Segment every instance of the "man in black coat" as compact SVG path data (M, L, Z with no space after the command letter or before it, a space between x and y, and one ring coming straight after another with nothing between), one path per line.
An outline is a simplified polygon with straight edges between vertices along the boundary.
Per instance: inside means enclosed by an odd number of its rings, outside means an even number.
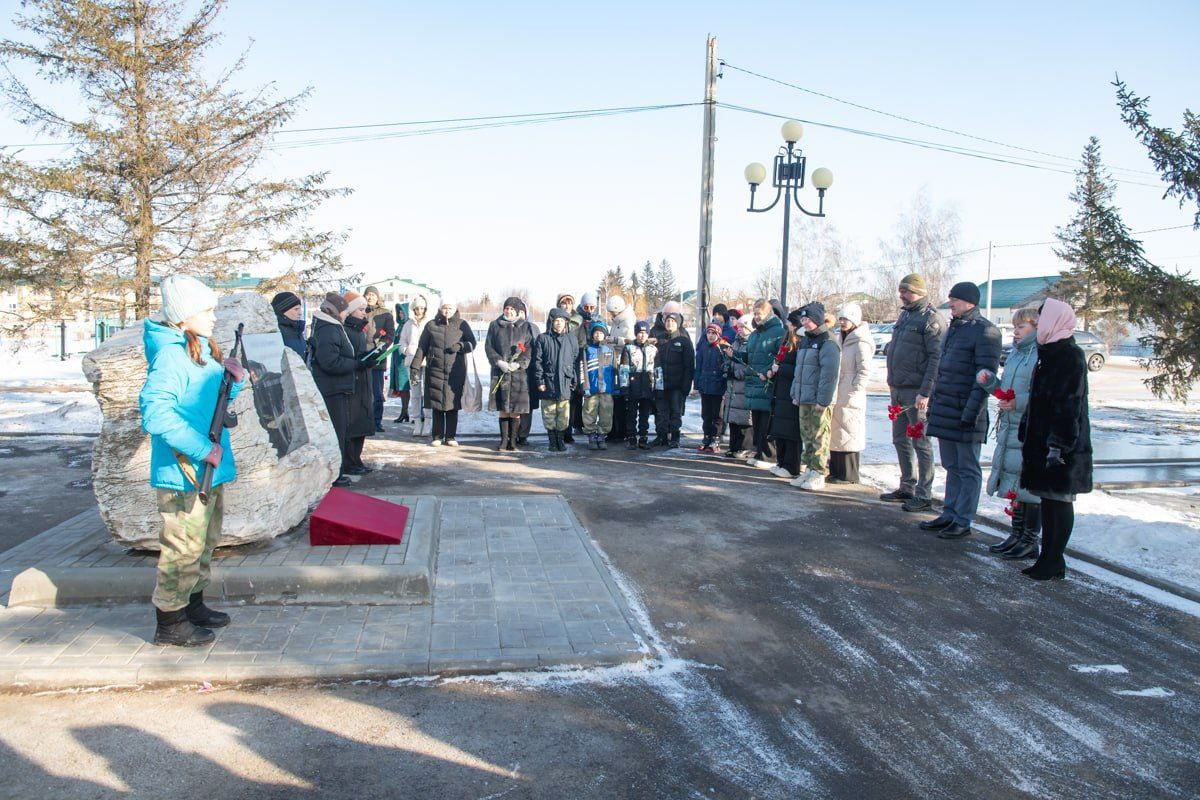
M948 294L952 319L942 343L937 378L930 401L926 435L938 437L940 460L947 473L945 497L942 513L934 520L920 523L921 529L938 531L939 538L956 539L970 535L982 485L982 473L979 462L981 446L986 439L988 427L987 394L976 378L981 370L995 372L998 366L1002 343L999 328L981 315L977 307L980 297L979 289L974 283L963 282L955 285Z
M902 503L904 511L919 512L930 510L934 470L933 447L927 437L912 438L907 435L908 428L925 419L937 372L945 326L944 321L928 298L926 284L921 274L913 273L902 278L898 287L899 298L903 306L895 324L886 355L887 377L891 405L904 409L892 421L892 438L897 454L901 475L900 485L897 490L879 495L880 499Z
M662 370L663 386L657 396L656 437L654 444L659 446L678 447L680 443L682 419L687 397L691 391L695 369L695 351L693 343L683 327L683 316L678 313L664 313L663 318L665 337L657 343L657 364Z
M367 323L365 331L369 350L381 343L390 346L396 339L396 323L393 314L383 306L378 290L375 286L368 286L364 291L363 296L367 304ZM386 359L376 363L371 372L375 432L383 432L384 394L385 373L387 365Z

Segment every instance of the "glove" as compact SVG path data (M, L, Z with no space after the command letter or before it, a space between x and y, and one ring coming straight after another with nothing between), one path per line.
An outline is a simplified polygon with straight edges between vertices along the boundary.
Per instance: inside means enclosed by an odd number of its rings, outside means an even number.
M214 444L208 454L204 457L203 462L215 469L219 466L223 455L223 451L220 444Z
M496 365L499 370L503 373L508 373L512 371L513 367L511 363L507 361L499 361Z
M1052 447L1048 449L1046 460L1046 468L1052 468L1065 466L1065 462L1062 457L1061 449L1057 447Z
M240 383L244 378L246 373L245 369L237 358L231 357L226 357L223 363L226 372L228 372L235 382Z
M827 405L819 405L819 404L815 406L815 410L817 411L818 415L823 414L828 407Z

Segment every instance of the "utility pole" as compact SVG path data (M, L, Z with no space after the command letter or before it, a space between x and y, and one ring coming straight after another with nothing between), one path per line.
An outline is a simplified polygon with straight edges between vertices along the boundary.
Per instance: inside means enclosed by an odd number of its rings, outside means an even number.
M717 60L717 39L710 36L707 41L706 84L703 131L700 226L699 243L698 276L696 298L696 340L703 336L707 321L705 317L709 301L708 295L711 270L711 255L714 169Z
M992 310L993 300L992 293L992 263L993 243L989 240L987 275L986 283L987 287L987 305L986 318L990 321Z

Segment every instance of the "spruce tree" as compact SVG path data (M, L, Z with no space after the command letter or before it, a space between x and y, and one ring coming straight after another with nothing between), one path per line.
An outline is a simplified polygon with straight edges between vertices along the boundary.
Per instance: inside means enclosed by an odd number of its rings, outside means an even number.
M1107 277L1114 271L1133 269L1145 262L1141 243L1132 236L1113 202L1114 189L1111 178L1103 166L1099 141L1093 135L1085 146L1075 188L1069 196L1077 207L1075 215L1067 225L1057 229L1056 236L1062 246L1054 251L1059 258L1071 265L1055 287L1055 293L1072 304L1086 329L1091 330L1102 316L1111 322L1121 315L1121 294Z
M132 293L137 317L147 316L154 277L180 273L218 279L277 258L304 285L318 284L342 269L339 233L308 229L304 221L324 200L346 192L326 187L326 172L291 178L262 178L258 173L261 156L272 135L293 116L305 94L276 100L263 88L246 91L233 87L243 60L215 73L203 59L218 37L214 24L227 0L205 0L190 14L187 0L27 0L14 25L29 35L29 41L0 40L0 59L8 69L3 91L21 123L49 137L71 143L69 156L37 162L0 152L0 203L7 215L0 227L0 281L22 281L35 289L70 298L75 309L124 312L124 295ZM78 112L55 109L18 76L26 66L43 82L75 90L83 100Z
M678 299L678 290L672 268L669 262L665 258L661 260L656 272L656 280L659 297L657 305L661 305L669 300Z
M641 271L641 278L640 282L642 292L647 304L648 308L653 309L658 307L662 303L659 299L660 293L658 287L658 278L651 262L647 259Z
M1187 276L1170 273L1143 260L1139 263L1114 266L1104 278L1120 295L1128 306L1128 318L1146 330L1140 341L1153 350L1147 364L1157 373L1146 382L1156 396L1184 400L1200 375L1200 284ZM1119 78L1114 84L1122 118L1146 148L1154 165L1168 186L1165 196L1178 198L1181 207L1190 201L1198 204L1192 227L1200 229L1200 119L1189 110L1184 110L1184 127L1182 132L1152 125L1147 100L1134 94Z

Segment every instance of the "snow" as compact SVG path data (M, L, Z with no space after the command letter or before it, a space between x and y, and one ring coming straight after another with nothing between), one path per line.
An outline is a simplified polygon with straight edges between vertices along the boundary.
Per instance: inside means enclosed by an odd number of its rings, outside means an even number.
M1113 693L1120 696L1133 697L1162 698L1172 697L1176 694L1172 691L1158 686L1139 690L1117 690Z
M1115 664L1102 664L1094 665L1074 664L1069 667L1073 671L1086 674L1104 673L1109 674L1128 674L1128 670L1123 665Z

